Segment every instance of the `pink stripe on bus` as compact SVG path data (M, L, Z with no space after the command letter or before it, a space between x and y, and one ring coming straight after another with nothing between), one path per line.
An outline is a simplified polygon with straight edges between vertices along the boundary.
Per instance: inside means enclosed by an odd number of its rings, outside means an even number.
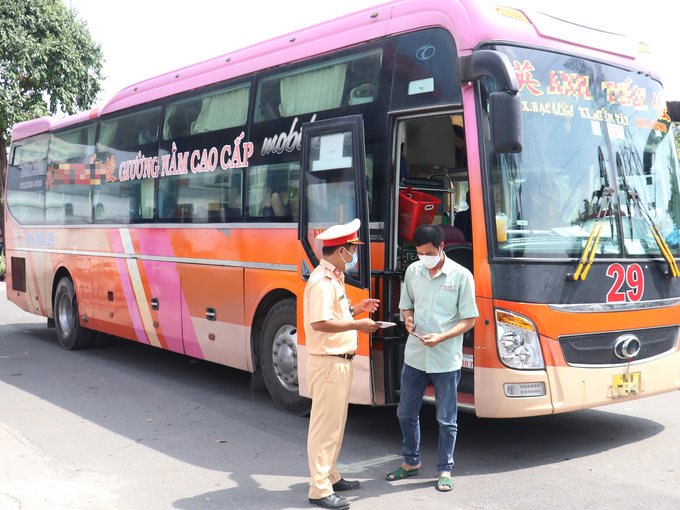
M138 310L135 296L129 276L126 261L120 258L116 260L120 278L126 300L133 325L138 341L146 344L150 344L143 326L142 320Z
M159 298L160 304L157 313L166 343L169 349L175 352L185 353L185 349L183 339L183 320L191 320L187 309L183 307L184 299L177 265L172 262L161 262L145 261L144 266L149 286L153 296ZM166 229L137 229L135 232L141 253L147 255L173 257L173 251ZM186 354L202 358L202 353L198 354L186 352Z
M151 294L148 298L155 297L159 300L159 307L156 313L162 329L162 333L169 350L180 353L184 353L182 338L182 312L179 305L180 301L181 287L176 264L171 262L143 261L143 263Z
M168 233L166 229L136 229L134 231L140 247L141 254L146 255L172 257L174 257L172 246L169 239Z
M150 344L145 332L139 311L137 305L135 296L129 276L126 260L118 258L116 261L121 283L132 322L138 341L146 344ZM112 251L115 253L124 253L124 251L118 229L110 229L107 231Z
M185 347L185 354L200 359L205 359L200 346L195 332L186 300L182 291L181 298L182 316L186 320L183 320L182 329Z

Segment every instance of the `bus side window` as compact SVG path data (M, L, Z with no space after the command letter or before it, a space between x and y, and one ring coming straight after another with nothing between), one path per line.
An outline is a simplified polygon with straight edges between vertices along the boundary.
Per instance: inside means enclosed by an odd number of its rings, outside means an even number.
M265 218L269 221L292 221L297 214L297 194L299 163L285 163L266 166L255 167L249 168L248 187L248 217L253 218Z
M154 195L154 181L144 174L145 165L135 165L134 162L142 157L148 161L158 155L158 142L161 106L153 106L133 113L102 117L95 151L97 159L107 163L110 157L116 168L115 175L118 179L111 181L107 180L94 187L93 204L101 204L105 212L105 219L94 218L94 222L121 223L146 222L154 218L156 207Z
M50 145L48 155L48 164L52 170L53 182L52 187L47 187L45 191L46 195L45 221L49 224L80 223L91 223L93 214L91 196L91 180L83 179L82 170L91 172L93 165L101 171L103 163L94 153L94 146L96 127L94 122L84 126L64 131L59 131L51 134Z
M383 58L383 49L374 49L365 52L331 60L322 57L315 63L292 71L288 71L264 78L259 82L258 89L255 122L260 122L335 109L374 102L378 95L378 89Z
M7 194L7 205L14 216L21 222L28 222L36 224L44 224L45 193L47 174L47 159L49 139L49 134L41 134L21 141L21 146L14 151L13 163L7 170L6 182Z
M163 128L163 140L170 140L245 125L247 116L250 88L250 83L246 83L177 101L168 105Z

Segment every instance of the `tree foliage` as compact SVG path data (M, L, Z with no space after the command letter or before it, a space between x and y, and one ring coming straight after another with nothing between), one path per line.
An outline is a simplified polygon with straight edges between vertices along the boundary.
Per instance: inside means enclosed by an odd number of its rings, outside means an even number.
M65 6L63 0L0 0L0 228L4 229L4 185L7 165L6 148L10 142L11 128L15 123L51 114L63 113L72 114L91 107L101 89L103 57L100 45L93 41L85 22L76 18L76 13Z

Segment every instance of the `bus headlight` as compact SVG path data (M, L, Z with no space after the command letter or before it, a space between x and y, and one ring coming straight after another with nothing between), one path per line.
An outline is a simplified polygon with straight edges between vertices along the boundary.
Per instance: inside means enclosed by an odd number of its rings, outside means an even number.
M496 310L497 341L499 357L502 363L510 368L519 369L541 369L545 367L537 331L534 325L529 319L507 311Z

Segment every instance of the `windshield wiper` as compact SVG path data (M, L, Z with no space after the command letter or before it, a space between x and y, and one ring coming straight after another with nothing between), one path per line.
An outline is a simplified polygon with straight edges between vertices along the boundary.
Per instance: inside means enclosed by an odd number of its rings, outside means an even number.
M610 231L613 238L613 229L612 206L614 190L610 185L609 179L604 162L604 156L601 147L598 147L598 155L601 177L603 180L599 194L601 199L600 206L596 219L583 252L578 266L572 278L575 281L579 279L585 280L594 259L602 230L605 222L603 218L600 224L600 219L603 215L608 215L610 219ZM593 244L593 238L597 229L597 233Z
M635 238L634 237L633 230L633 221L631 211L631 203L632 199L629 193L629 186L628 188L626 173L623 167L622 159L619 150L616 153L616 160L618 171L622 178L623 182L625 196L629 222L630 234L631 239Z
M636 189L628 185L626 174L623 166L623 162L618 150L616 154L619 172L622 177L628 212L631 240L634 240L632 214L630 204L633 203L640 215L647 224L662 254L669 265L672 276L676 277L680 276L680 271L675 260L658 227L653 220L643 203L641 196Z
M626 195L633 201L644 220L647 224L662 254L669 265L673 277L680 277L680 269L678 269L677 263L663 237L654 221L642 202L640 194L633 188L629 187L626 191Z
M602 202L592 230L583 252L577 269L573 276L574 281L579 279L585 280L594 259L599 241L605 222L603 218L601 224L599 219L603 216L603 212L611 217L611 209L612 197L614 192L613 188L606 187L602 189ZM591 243L597 229L597 234L591 250Z

